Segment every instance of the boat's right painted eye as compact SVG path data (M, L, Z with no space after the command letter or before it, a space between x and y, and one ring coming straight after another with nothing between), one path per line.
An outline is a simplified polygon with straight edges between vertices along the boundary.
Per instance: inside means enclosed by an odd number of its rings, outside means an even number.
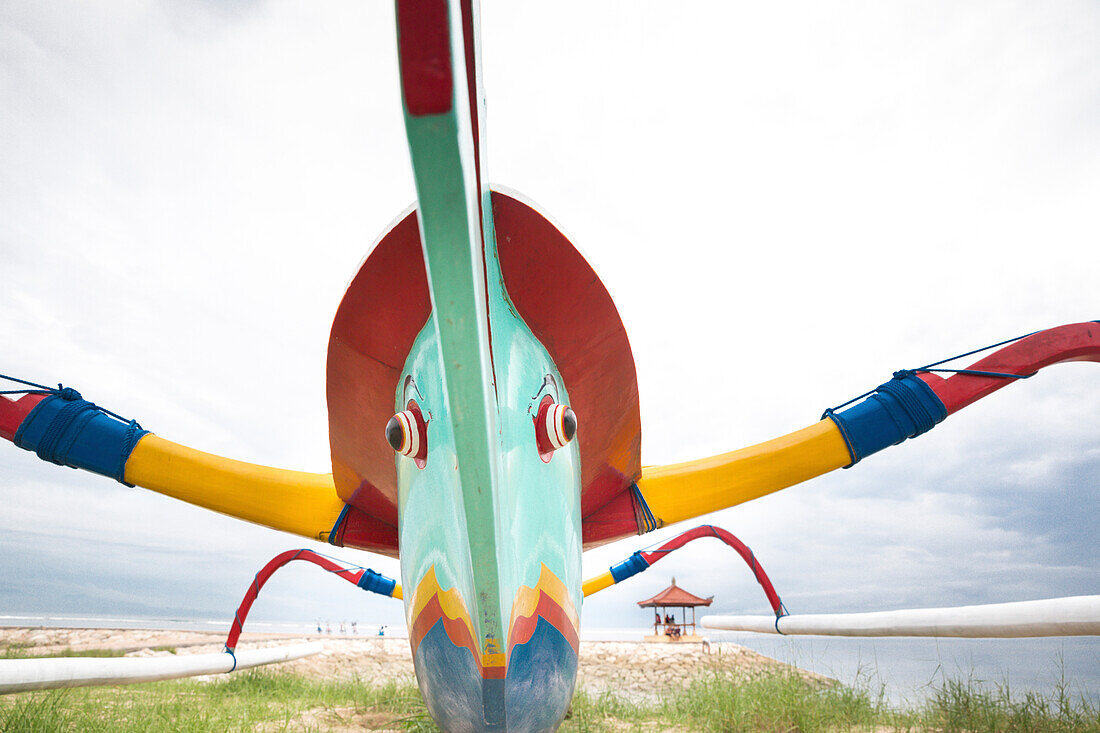
M415 400L409 400L407 409L392 416L388 422L385 429L386 440L397 453L407 456L413 459L418 468L425 468L428 444L427 433L427 424L420 409Z
M569 406L557 403L550 395L544 395L541 401L536 415L533 419L534 423L537 449L540 457L544 462L549 463L553 452L563 447L575 437L577 429L577 421L575 413Z

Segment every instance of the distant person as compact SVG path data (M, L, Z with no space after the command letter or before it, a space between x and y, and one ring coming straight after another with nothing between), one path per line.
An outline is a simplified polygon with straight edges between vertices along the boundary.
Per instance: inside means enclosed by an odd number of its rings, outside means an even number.
M351 628L352 634L357 634L357 621L352 620L351 624Z
M319 618L316 622L316 632L317 634L321 634L323 633L321 624Z
M326 621L325 633L330 635L332 634L332 630L330 622Z
M384 629L386 628L384 624L383 626L380 627L378 632L378 636L384 636Z
M340 634L342 635L346 635L346 622L341 620L340 625Z

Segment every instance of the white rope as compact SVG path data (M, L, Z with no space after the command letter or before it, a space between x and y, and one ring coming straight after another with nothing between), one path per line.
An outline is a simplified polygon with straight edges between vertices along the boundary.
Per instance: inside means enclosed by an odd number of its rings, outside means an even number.
M793 635L822 635L872 637L937 637L1002 638L1100 635L1100 596L1094 595L1018 602L945 608L912 609L880 612L835 614L788 615L777 620L774 616L704 616L699 623L709 629Z
M0 694L4 694L33 690L102 685L126 684L230 672L234 667L234 655L225 653L155 657L132 657L104 658L82 657L0 660ZM324 649L320 643L308 643L299 645L236 651L236 670L291 660L319 653Z

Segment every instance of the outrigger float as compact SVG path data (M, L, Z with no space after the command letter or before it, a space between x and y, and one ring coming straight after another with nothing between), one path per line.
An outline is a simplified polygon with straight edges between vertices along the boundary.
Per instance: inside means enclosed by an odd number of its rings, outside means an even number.
M642 466L638 386L630 347L615 305L597 275L556 226L520 194L490 188L485 179L477 4L471 0L398 0L396 15L404 118L417 192L417 204L381 236L347 289L331 328L326 369L332 473L314 474L247 464L174 443L96 405L72 389L23 383L19 399L0 398L0 435L58 465L84 469L279 530L401 559L401 581L346 567L326 568L366 589L403 599L418 684L433 718L448 731L536 731L556 729L566 713L576 683L581 599L643 570L675 547L638 553L589 581L581 581L582 550L746 502L838 469L927 431L962 408L1049 365L1069 361L1100 361L1100 323L1083 322L1045 330L1006 343L967 368L947 371L940 363L898 373L874 390L801 430L734 452L668 466ZM728 533L706 526L677 541L716 535L746 559L764 588L774 615L765 623L785 633L796 626L750 551ZM1071 633L1096 633L1097 609L1065 602L1034 606L1046 626Z

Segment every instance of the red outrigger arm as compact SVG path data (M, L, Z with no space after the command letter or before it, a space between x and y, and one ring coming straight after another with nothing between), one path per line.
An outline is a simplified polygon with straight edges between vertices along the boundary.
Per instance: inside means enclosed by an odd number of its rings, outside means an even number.
M15 401L0 394L0 437L13 442L15 436L24 420L38 403L44 399L45 395L39 394L26 394Z
M747 564L765 593L774 613L779 617L788 614L766 573L756 559L751 549L732 534L721 528L710 525L702 525L686 531L653 550L635 552L626 560L610 568L607 573L585 582L583 594L588 595L644 571L669 554L694 540L706 537L717 538L735 550Z
M943 403L949 415L1006 386L1020 377L1032 376L1041 369L1053 364L1077 361L1100 362L1100 322L1095 321L1061 326L1040 331L1022 338L976 362L963 371L948 378L926 371L918 370L920 379L929 385Z
M850 455L852 465L869 455L924 433L953 413L1012 382L1033 376L1039 369L1053 364L1072 361L1100 361L1100 322L1085 322L1048 329L918 368L896 371L891 380L840 408L827 410L824 416L832 420L840 431ZM964 369L945 368L942 364L997 347L1001 348ZM933 372L956 372L946 379Z
M391 597L401 597L400 586L393 580L370 569L356 566L345 567L322 555L307 549L284 551L266 564L256 575L236 612L226 643L226 651L233 653L250 609L261 589L276 570L292 561L299 560L311 562L365 590Z

